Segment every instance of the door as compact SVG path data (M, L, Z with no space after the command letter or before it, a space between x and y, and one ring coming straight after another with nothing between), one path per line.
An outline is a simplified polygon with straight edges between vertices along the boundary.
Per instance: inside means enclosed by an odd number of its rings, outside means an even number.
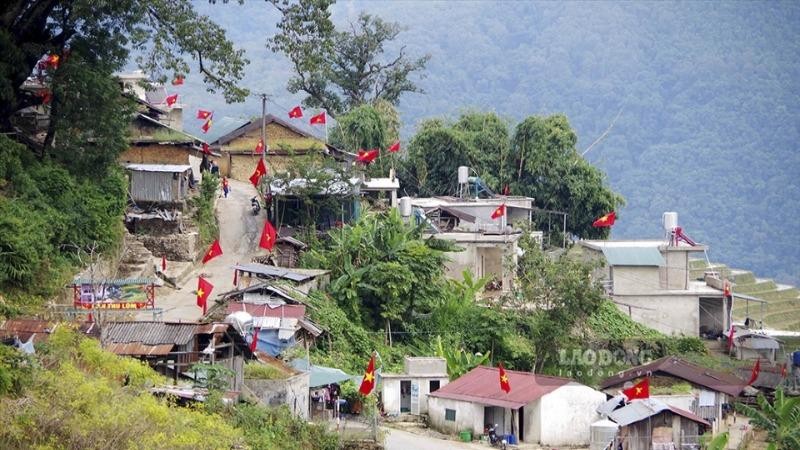
M400 385L400 413L411 413L411 380L401 380Z
M518 441L521 442L524 440L524 406L519 408L518 413Z
M419 388L419 380L413 380L411 383L411 413L416 415L420 415Z

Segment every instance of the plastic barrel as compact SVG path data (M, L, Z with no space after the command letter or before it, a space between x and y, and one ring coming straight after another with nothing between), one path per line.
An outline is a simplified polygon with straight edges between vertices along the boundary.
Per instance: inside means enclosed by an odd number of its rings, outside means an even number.
M470 430L464 430L459 433L460 439L464 442L471 442L472 440L472 434Z
M508 444L511 445L517 445L517 440L514 434L509 434L505 437L506 439Z

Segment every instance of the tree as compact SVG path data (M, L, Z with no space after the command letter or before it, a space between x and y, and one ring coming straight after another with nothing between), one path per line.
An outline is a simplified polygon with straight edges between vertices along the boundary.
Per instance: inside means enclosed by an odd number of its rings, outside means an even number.
M421 196L442 195L451 195L457 191L457 167L462 166L470 166L471 160L471 153L467 144L461 134L438 121L426 121L421 127L421 131L412 139L408 147L408 157L400 175L405 188Z
M189 0L156 0L144 2L133 0L76 0L66 1L44 0L11 0L0 15L0 74L0 128L9 129L11 116L22 108L43 103L43 98L33 95L21 85L30 76L44 55L58 55L62 62L78 56L89 64L101 64L105 66L101 72L108 74L109 69L118 70L126 61L132 48L143 53L136 61L160 83L178 74L185 75L190 72L188 57L195 58L209 92L221 92L228 101L242 101L248 92L235 84L242 78L246 61L241 50L236 50L226 37L224 30L205 16L198 14ZM50 78L61 69L50 66L44 73L44 78ZM54 108L58 106L60 92L54 88Z
M423 69L430 57L410 58L406 55L405 47L401 47L397 56L387 58L385 47L394 41L403 29L398 24L384 21L378 17L362 13L347 31L337 31L330 18L329 8L335 0L298 0L295 4L286 0L270 0L282 12L282 18L278 25L279 33L268 41L269 49L286 54L294 68L295 74L286 88L292 93L303 92L307 95L303 102L306 107L324 109L331 115L336 116L364 103L373 103L382 98L395 106L404 92L422 92L410 78L412 74Z
M800 397L787 397L782 389L776 389L774 400L771 404L760 391L757 398L758 408L743 404L737 404L736 409L748 416L753 426L767 432L768 450L786 450L800 448Z
M506 167L509 156L509 124L494 113L469 112L461 115L457 122L453 125L453 129L460 131L469 148L474 167L480 177L491 188L499 193L503 187L511 181Z

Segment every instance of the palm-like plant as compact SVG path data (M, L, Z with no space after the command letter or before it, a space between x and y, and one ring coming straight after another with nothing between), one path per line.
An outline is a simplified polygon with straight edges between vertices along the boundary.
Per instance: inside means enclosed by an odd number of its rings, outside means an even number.
M762 393L758 394L757 400L758 408L749 405L737 404L736 409L748 417L755 428L766 431L768 439L768 450L789 450L800 449L800 397L787 397L781 389L775 391L775 398L771 404Z

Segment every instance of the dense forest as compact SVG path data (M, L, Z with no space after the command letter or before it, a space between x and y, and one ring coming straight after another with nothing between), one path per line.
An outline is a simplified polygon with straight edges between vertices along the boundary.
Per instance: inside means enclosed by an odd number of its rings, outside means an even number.
M564 113L578 134L578 151L584 151L613 124L605 139L593 146L585 158L606 172L611 187L623 195L627 201L611 234L615 238L655 238L661 235L660 220L662 211L679 211L681 224L690 236L711 246L710 258L788 282L800 282L800 256L797 251L800 187L797 180L800 168L800 5L793 3L610 3L448 2L395 1L391 2L339 2L332 7L335 22L346 25L363 10L407 27L392 45L405 45L408 54L432 56L422 76L415 79L425 93L404 95L399 106L405 140L410 139L421 120L436 117L454 119L464 111L492 111L508 119L509 126L530 115ZM196 6L226 28L232 40L246 50L250 62L244 84L254 92L266 92L274 96L269 108L279 113L299 103L301 96L288 94L284 86L293 72L285 56L268 51L265 41L274 35L279 13L270 4L197 1ZM182 99L190 108L201 105L231 116L251 116L261 109L255 96L244 103L226 105L222 97L209 97L190 76ZM196 125L189 119L187 129Z

